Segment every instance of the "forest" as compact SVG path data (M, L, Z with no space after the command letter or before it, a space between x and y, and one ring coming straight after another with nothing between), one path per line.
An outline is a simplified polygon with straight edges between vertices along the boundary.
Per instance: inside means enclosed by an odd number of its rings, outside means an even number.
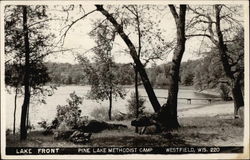
M203 53L205 54L204 58L201 58L197 60L189 60L186 62L182 62L180 70L180 85L187 86L192 86L196 89L200 91L207 89L216 89L219 93L220 91L221 82L226 79L225 73L223 70L222 65L214 63L216 57L210 53ZM81 66L77 64L61 63L44 63L48 69L50 80L48 83L51 83L61 85L89 85L88 79L82 70ZM166 63L168 64L163 64L154 66L146 69L146 71L149 76L150 81L153 87L158 88L167 88L169 84L168 79L170 63ZM134 77L135 73L132 66L129 64L115 64L118 66L118 70L113 71L119 73L119 84L122 85L130 85L130 86L134 84ZM241 86L244 90L244 79L242 76L241 81Z
M135 147L145 144L151 146L190 146L194 145L203 146L216 146L217 140L219 144L230 146L242 146L244 123L243 119L244 97L244 37L245 33L242 9L243 5L227 5L223 4L207 5L148 5L125 5L71 5L6 5L4 9L4 30L5 34L4 55L5 71L4 78L6 95L13 98L5 101L13 106L13 110L5 107L13 119L13 128L6 133L8 146L30 146L35 145L63 147L65 143L69 146L122 146ZM32 117L48 117L47 112L53 116L36 123ZM86 115L88 106L92 110L91 115ZM128 112L124 112L124 108L128 108ZM210 94L202 95L203 91ZM214 95L211 90L219 94ZM36 129L38 125L40 130Z

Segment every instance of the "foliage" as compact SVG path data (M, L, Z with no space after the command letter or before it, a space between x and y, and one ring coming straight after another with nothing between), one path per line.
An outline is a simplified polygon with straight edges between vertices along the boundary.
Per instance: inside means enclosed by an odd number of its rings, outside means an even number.
M234 100L234 110L235 108L234 117L237 118L238 116L238 110L240 106L244 106L244 98L242 92L241 86L244 75L244 34L243 26L244 26L243 14L241 5L235 5L231 6L227 5L221 5L217 4L217 5L210 6L210 12L206 9L200 10L199 7L194 9L190 8L196 16L193 18L194 22L192 28L193 28L200 33L195 35L201 35L209 38L213 44L214 47L210 49L218 50L218 55L224 71L229 81L229 86L231 86L232 95ZM205 19L206 23L202 23L205 21L201 18ZM202 26L199 28L196 26L198 25Z
M6 64L5 67L5 81L6 85L14 87L19 87L24 85L24 75L20 73L24 73L24 65L20 64ZM45 85L46 83L46 82L50 81L50 79L47 68L43 63L34 63L36 64L31 64L30 69L31 74L30 79L31 79L30 84L31 87L34 88L38 86Z
M103 107L99 107L101 108L94 108L92 112L90 114L92 117L98 120L106 120L104 121L108 120L108 109Z
M63 84L68 85L73 84L84 85L88 83L87 75L86 77L84 74L84 72L81 66L82 65L77 64L61 63L56 63L48 62L45 64L48 69L49 77L50 75L51 80L50 82L54 84Z
M52 44L51 42L55 36L51 33L47 32L48 28L48 24L45 22L49 19L46 14L46 10L47 6L27 6L29 36L30 50L30 64L38 64L43 61L44 57L50 52ZM5 59L6 63L15 64L24 64L25 57L24 56L24 44L22 27L22 6L11 5L5 7Z
M136 101L136 97L134 92L132 92L130 98L127 102L129 103L127 105L129 117L134 118L136 117L137 107ZM139 95L138 104L138 114L139 116L143 115L145 107L144 104L147 101Z
M41 128L46 129L49 127L49 126L46 120L42 120L41 122L38 122L38 124Z
M194 87L197 89L201 90L213 88L216 88L219 83L220 79L225 78L225 73L223 69L223 67L218 56L218 50L214 49L211 49L210 52L206 52L204 53L205 57L201 59L194 70L195 74L194 81Z
M29 113L30 98L34 97L39 99L37 100L44 103L45 94L44 90L48 90L49 89L43 89L43 85L49 80L47 69L43 64L45 56L50 52L51 48L51 41L54 35L48 32L48 25L46 24L47 18L46 10L47 6L43 6L39 5L35 6L30 5L25 6L19 5L6 5L4 9L5 13L4 21L5 41L4 39L5 45L4 47L5 51L5 65L8 66L5 73L6 76L5 81L6 84L16 88L16 96L17 98L19 88L24 87L24 99L22 107L21 119L20 132L20 139L27 139L27 130L29 127L27 123L25 123L29 121L28 111ZM14 118L15 120L16 102L16 97L15 102ZM13 129L15 132L15 121L14 119ZM52 92L54 90L50 90Z
M123 26L125 31L127 31L131 40L137 49L137 53L138 57L142 62L145 66L149 63L155 62L160 59L162 59L168 55L172 49L173 42L168 40L163 33L164 33L164 30L160 24L162 20L157 14L161 11L158 7L153 5L123 5L119 10L115 9L118 7L113 6L108 9L114 14L112 14Z
M220 91L220 94L223 100L226 101L229 99L230 95L230 90L229 86L222 83L222 85L221 83L219 87Z
M114 70L114 72L117 72L117 78L119 78L119 84L122 85L132 85L134 82L135 73L133 68L131 64L116 64L118 68L117 70Z
M120 97L124 99L126 94L125 90L124 90L120 84L119 85L120 80L118 76L118 73L112 70L116 70L117 67L114 62L113 64L111 61L111 64L103 63L101 64L100 62L96 68L97 69L91 68L93 69L91 75L89 75L89 82L91 85L91 89L89 93L88 94L88 98L98 100L96 101L101 100L101 101L106 100L110 98L110 92L112 92L112 96L115 98ZM112 66L111 70L108 68Z
M27 6L28 25L29 43L30 47L29 60L30 83L29 84L31 88L31 97L41 102L45 102L45 95L52 94L55 87L45 88L43 87L50 79L47 66L44 65L44 58L51 52L52 46L51 40L52 41L54 37L53 33L48 32L48 22L47 24L48 17L46 13L47 6ZM5 6L5 84L12 87L19 88L21 94L21 89L24 85L25 61L25 51L23 35L24 36L22 22L23 24L22 11L22 6L10 5Z
M57 113L56 118L60 124L64 123L66 125L72 128L73 127L77 126L79 122L81 119L81 109L79 109L79 105L82 104L82 98L78 96L77 96L75 92L74 92L70 94L70 98L68 99L67 100L68 105L58 105L57 108Z
M8 136L10 135L12 131L10 129L6 129L6 131L5 135Z
M196 68L199 63L200 63L201 59L197 60L189 60L186 62L184 62L181 64L180 73L181 84L185 86L190 86L194 85L195 71L194 69Z
M192 73L188 73L186 74L182 77L183 79L182 80L182 84L186 86L192 86L193 84L194 74Z
M163 88L169 85L169 70L170 66L168 62L167 64L155 65L154 64L151 68L147 68L147 72L149 76L150 81L154 87L158 87Z
M106 121L109 120L108 113L108 108L102 107L98 108L94 108L92 112L90 114L94 119L98 120L102 120ZM114 110L112 113L112 119L115 120L120 121L126 119L126 115L121 113L121 112Z
M78 64L60 63L56 63L49 62L45 63L45 65L48 69L48 71L50 79L50 83L55 84L69 85L73 84L78 85L86 85L90 84L88 76L86 70L83 69L82 65ZM115 66L115 70L112 71L117 75L118 83L121 85L129 85L133 84L134 76L134 71L131 65L127 64L124 64L114 63L116 67ZM91 66L95 67L98 65L93 63Z
M204 52L202 53L203 57L195 62L196 67L192 66L191 69L193 70L194 74L194 80L193 78L194 86L195 88L201 90L212 88L220 88L220 84L222 79L227 79L224 69L222 65L222 62L219 56L218 49L215 47L211 47L209 52ZM235 72L234 75L238 75L240 72L244 72L244 45L243 30L239 30L238 34L234 37L233 42L230 43L230 45L227 45L228 50L228 54L230 57L230 62L232 66L232 70ZM241 86L243 89L244 81L244 76L242 76L240 80ZM190 67L185 67L185 68L182 73L182 76L184 71L189 69ZM226 84L230 87L232 87L231 83ZM191 70L190 73L192 73Z
M92 25L96 28L89 33L91 37L95 40L96 46L92 49L95 54L94 58L94 67L89 61L86 57L78 56L79 63L81 64L85 72L88 77L89 82L91 85L91 89L88 94L88 98L94 99L98 101L99 100L104 101L102 100L108 99L111 101L114 96L114 98L118 97L125 98L126 93L124 89L119 85L120 80L116 71L119 67L114 63L111 51L112 51L114 41L116 33L112 26L107 22L100 24L99 25L99 21L97 21ZM110 109L112 107L110 102ZM98 26L97 29L95 26Z

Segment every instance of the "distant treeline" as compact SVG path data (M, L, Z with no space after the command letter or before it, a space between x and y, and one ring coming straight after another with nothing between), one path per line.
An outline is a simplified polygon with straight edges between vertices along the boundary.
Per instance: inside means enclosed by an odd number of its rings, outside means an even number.
M213 54L209 54L209 56L195 60L190 60L186 62L182 62L180 70L180 77L179 84L186 86L193 86L197 89L201 90L211 88L216 88L220 82L226 81L226 77L222 66L220 62L216 58ZM77 64L61 63L55 63L49 62L45 64L48 68L49 75L51 79L51 83L67 85L75 84L76 85L89 85L88 79L81 65ZM168 64L155 65L152 67L146 69L150 80L153 86L163 88L167 87L169 83L168 79L170 68L170 63L166 63ZM116 64L117 66L113 72L117 72L119 79L119 85L134 85L134 70L132 65L128 64Z

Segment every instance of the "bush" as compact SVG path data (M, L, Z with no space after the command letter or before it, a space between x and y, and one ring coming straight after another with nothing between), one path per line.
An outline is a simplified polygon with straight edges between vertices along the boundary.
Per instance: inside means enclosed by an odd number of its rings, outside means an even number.
M54 130L57 129L59 124L57 119L55 118L52 122L51 124L48 124L46 120L44 120L40 122L38 122L38 125L42 128L46 130L43 132L42 131L43 135L48 135L53 134Z
M169 81L166 77L164 73L159 73L161 74L157 75L156 79L155 84L157 87L163 88L169 85Z
M192 86L193 85L194 75L193 73L185 73L182 77L182 84L186 86Z
M128 110L128 118L135 118L136 116L137 106L136 101L136 97L135 92L132 92L130 98L129 100L128 98L128 106L127 104ZM146 100L139 95L139 99L138 103L139 101L138 107L139 107L138 111L138 115L142 115L144 114L144 110L145 108L144 104Z
M7 129L6 132L6 136L10 135L12 131L10 130L12 129Z
M108 109L101 107L102 108L97 108L93 109L93 110L90 114L92 117L98 120L108 120L109 119L108 116Z
M82 123L81 120L81 110L79 109L79 105L82 104L82 98L76 95L74 91L73 93L70 94L70 97L71 98L67 99L68 104L66 105L58 105L57 108L57 112L56 119L58 120L59 126L63 123L65 125L69 126L71 128L78 126L78 123Z
M224 101L228 101L230 98L230 88L226 85L224 84L220 84L219 89L220 87L220 94L222 98Z
M38 122L38 124L41 128L46 129L48 128L48 125L46 120L42 120L41 122Z
M97 108L93 109L93 110L90 114L94 119L99 120L107 121L109 120L108 113L108 109L106 108L100 107L102 108ZM112 119L115 120L120 121L125 119L126 118L126 114L122 113L118 111L114 110L112 113Z

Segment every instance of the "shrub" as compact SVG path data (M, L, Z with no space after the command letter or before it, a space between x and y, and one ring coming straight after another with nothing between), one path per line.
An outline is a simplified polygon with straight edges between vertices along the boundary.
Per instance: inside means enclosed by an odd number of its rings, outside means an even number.
M127 118L127 114L117 111L114 111L112 114L113 119L117 121L122 121L126 119Z
M182 79L182 84L186 86L192 86L193 85L194 75L193 73L184 73L186 74L182 73L185 74L181 77Z
M108 114L108 109L106 108L100 107L102 108L97 108L93 109L93 110L90 114L92 117L98 120L108 120L109 119L108 116L107 112Z
M94 119L99 120L108 121L109 119L108 115L107 112L108 114L108 109L103 107L99 108L97 108L93 109L93 110L90 114ZM114 117L111 119L115 120L120 121L125 119L126 118L126 114L124 114L118 111L114 110L112 113L112 117Z
M12 131L10 130L12 129L6 129L6 136L10 135Z
M224 84L220 84L219 89L220 87L220 94L222 98L224 101L228 101L230 98L230 88L226 85Z
M46 120L42 120L41 122L38 122L38 124L41 128L45 129L49 126L48 125Z
M130 98L129 100L128 98L128 106L127 104L128 110L128 118L136 117L137 106L136 101L136 97L135 92L132 92ZM138 115L142 115L144 114L144 110L145 108L144 104L146 100L139 95L139 99L138 103L139 101L138 108L139 108L138 111Z
M67 100L68 105L58 105L57 108L57 112L56 119L59 121L59 127L61 123L70 127L71 128L77 126L81 118L80 119L81 114L81 110L79 109L79 105L82 104L82 98L76 95L74 91L73 93L70 94L70 98L68 99Z

